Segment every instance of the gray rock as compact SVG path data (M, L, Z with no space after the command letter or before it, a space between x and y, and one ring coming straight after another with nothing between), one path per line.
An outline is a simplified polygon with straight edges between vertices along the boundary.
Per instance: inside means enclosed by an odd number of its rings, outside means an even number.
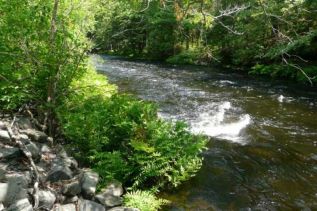
M141 211L137 208L133 208L125 207L116 207L112 208L106 211Z
M34 128L34 126L31 122L29 118L24 117L20 116L22 117L17 117L15 123L18 127L19 128L23 130L24 129L29 129Z
M121 184L118 182L114 183L112 183L108 184L106 188L102 190L100 194L96 195L95 197L99 202L108 207L113 207L121 205L123 203L123 199L120 197L123 193L123 189Z
M51 152L51 149L48 145L44 144L41 146L40 152L43 153L47 153Z
M7 126L6 122L2 121L0 121L0 129L6 129L6 124Z
M68 180L72 178L72 172L68 167L64 166L55 166L48 174L47 179L45 180L52 182L56 182L64 180Z
M9 143L11 141L10 138L8 131L4 130L0 130L0 141L5 143Z
M65 204L74 203L78 201L80 199L76 196L72 196L74 197L68 197L63 200L63 204Z
M41 207L46 209L50 209L53 207L55 200L56 202L56 197L52 192L48 191L46 191L40 190L38 194L39 198L39 207Z
M7 193L9 188L8 183L0 183L0 203L5 201Z
M0 148L0 160L6 160L10 159L15 158L21 155L21 151L17 148Z
M5 178L5 174L7 173L7 170L8 164L4 163L0 163L0 180L1 182L5 180L6 176Z
M107 207L113 207L122 205L123 201L123 199L122 198L118 196L114 196L109 194L99 194L95 196L95 197L99 202Z
M14 202L7 210L8 211L31 211L33 210L32 206L27 198L25 198Z
M82 189L83 196L87 198L91 198L95 193L96 189L96 185L97 185L99 179L99 175L97 173L93 172L90 170L84 172L81 179Z
M47 137L48 137L45 133L34 129L27 129L25 130L21 130L20 132L27 135L34 141L41 142L41 143L45 143L47 141Z
M8 207L10 205L19 200L27 198L27 193L28 183L24 175L13 173L15 174L6 175L7 181L7 189L5 198L3 202L4 205Z
M63 160L66 166L70 167L71 169L76 170L78 169L78 163L75 159L71 157L66 157L68 158L64 158L64 160Z
M40 151L36 144L32 143L34 142L29 142L29 143L25 145L28 150L29 150L32 155L32 158L36 160L39 159L40 155Z
M74 196L80 193L81 191L81 185L78 180L74 180L76 181L73 181L69 183L64 185L63 192L64 195L70 196Z
M62 205L58 204L54 207L53 211L77 211L75 204L68 204Z
M79 203L79 211L104 211L106 210L105 207L100 204L97 203L89 200L80 200Z
M25 134L19 134L18 137L21 141L25 142L29 142L30 141L29 137Z
M120 196L124 193L123 192L122 184L118 182L114 182L109 184L101 191L103 195L107 195Z

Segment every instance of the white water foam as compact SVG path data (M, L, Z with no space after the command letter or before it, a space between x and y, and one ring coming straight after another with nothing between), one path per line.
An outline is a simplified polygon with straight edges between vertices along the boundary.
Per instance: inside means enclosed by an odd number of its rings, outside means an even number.
M213 137L217 137L217 138L229 140L234 142L243 143L246 141L241 135L242 130L248 126L251 122L251 117L247 114L241 116L237 121L228 123L224 122L226 115L227 111L232 108L231 102L224 102L217 107L216 113L212 112L204 112L200 114L196 122L191 124L191 132L198 134L204 134Z

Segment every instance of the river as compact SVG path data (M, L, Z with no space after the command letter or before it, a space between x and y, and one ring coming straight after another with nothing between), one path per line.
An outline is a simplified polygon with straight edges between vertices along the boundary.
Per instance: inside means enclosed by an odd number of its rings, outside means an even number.
M210 137L208 148L203 154L204 158L203 166L196 176L173 191L160 195L171 201L171 205L165 210L317 210L317 91L309 88L304 88L294 84L275 80L254 78L234 71L224 71L217 68L193 66L173 66L129 61L94 55L93 60L97 70L106 75L111 82L117 84L121 92L130 93L142 99L156 102L159 106L159 115L163 118L170 120L182 120L188 123L193 133L202 133Z

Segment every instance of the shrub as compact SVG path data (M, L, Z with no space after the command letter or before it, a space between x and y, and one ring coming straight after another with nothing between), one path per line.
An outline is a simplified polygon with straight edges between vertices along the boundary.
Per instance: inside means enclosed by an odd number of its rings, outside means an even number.
M158 210L164 205L168 203L168 201L162 199L158 199L155 195L150 192L146 191L137 191L128 193L124 196L124 205L128 207L133 207L138 208L142 211L154 211Z
M60 120L63 127L63 131L66 136L70 140L70 144L77 149L76 152L77 157L90 164L101 176L104 182L111 180L118 180L133 188L154 189L165 186L176 186L185 180L194 175L201 165L200 151L204 148L205 139L199 136L191 135L184 123L178 122L174 124L162 120L157 117L157 110L155 105L126 95L118 95L113 87L105 81L104 76L100 76L90 70L81 80L73 82L73 89L78 91L73 91L68 97L64 99L64 103L58 110ZM90 86L98 83L97 87ZM78 89L79 86L88 88Z

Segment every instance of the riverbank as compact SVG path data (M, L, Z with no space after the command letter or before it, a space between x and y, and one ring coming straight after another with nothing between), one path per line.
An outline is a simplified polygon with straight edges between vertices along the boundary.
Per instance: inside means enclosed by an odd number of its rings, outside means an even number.
M107 210L116 211L136 211L139 209L122 207L124 190L120 183L110 183L103 189L97 193L96 190L99 179L99 175L90 169L85 168L81 168L76 160L68 155L63 146L56 142L53 138L38 130L36 128L30 119L23 116L18 116L14 118L5 117L0 119L0 163L1 167L0 174L0 210L17 211L41 210L68 211L103 211Z
M259 63L250 65L243 65L239 64L237 65L230 63L224 63L214 58L210 58L210 61L191 54L182 53L166 58L168 59L161 60L148 58L146 55L140 56L121 54L117 54L114 52L110 51L94 50L93 53L99 54L108 55L113 58L118 59L129 61L144 62L156 64L171 65L176 65L181 67L185 66L204 67L215 68L224 70L228 70L228 72L237 72L243 74L245 74L260 80L273 80L280 81L284 83L294 83L304 87L315 87L316 81L317 83L317 78L312 77L317 71L317 63L306 63L302 62L296 65L296 67L287 65L280 62L270 63L263 61L263 64Z

